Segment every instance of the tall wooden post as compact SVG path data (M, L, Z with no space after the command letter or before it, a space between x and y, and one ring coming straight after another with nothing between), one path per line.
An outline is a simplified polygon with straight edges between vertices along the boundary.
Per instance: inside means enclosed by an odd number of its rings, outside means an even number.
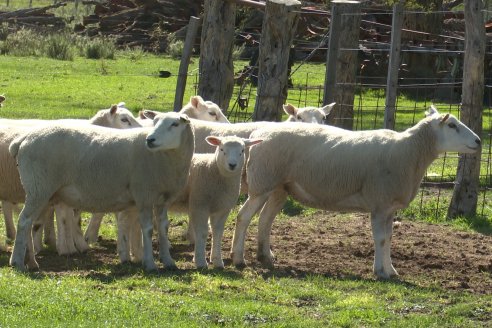
M387 77L386 98L385 103L384 124L384 128L394 130L395 126L395 116L398 82L398 73L400 64L401 44L401 35L403 23L403 1L401 1L394 5L392 23L391 40L389 64Z
M265 14L263 20L261 40L260 40L257 96L253 116L253 121L280 121L282 114L282 106L287 98L288 78L288 65L290 49L296 30L301 3L296 0L268 0L266 3Z
M359 33L361 18L361 3L358 1L342 0L332 0L332 20L330 26L330 37L327 56L325 90L323 101L323 105L333 102L337 103L329 116L328 123L337 126L347 129L352 129L354 116L353 107L356 77L356 73L358 64L358 47Z
M461 120L475 132L480 136L482 132L482 120L484 77L485 31L483 17L483 2L480 0L466 0L465 3L465 51L463 73ZM471 216L475 215L478 201L481 151L474 154L461 154L458 165L456 181L450 206L448 209L448 217L452 218L458 216Z
M214 102L222 109L226 111L232 96L234 80L234 70L232 56L234 41L234 33L236 9L236 5L234 1L214 0L205 0L204 5L204 16L202 28L199 66L200 76L198 90L198 94L203 98Z
M180 63L174 102L174 111L178 111L181 110L183 104L183 100L187 79L188 69L190 61L191 56L193 52L193 47L197 32L200 25L200 18L191 16L187 27L186 36Z

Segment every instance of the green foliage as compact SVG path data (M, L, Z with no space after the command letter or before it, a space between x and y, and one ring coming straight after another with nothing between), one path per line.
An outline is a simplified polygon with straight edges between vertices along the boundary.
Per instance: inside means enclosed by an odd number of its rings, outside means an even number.
M42 54L43 50L43 39L37 34L31 30L22 28L14 33L8 34L3 44L2 53L8 54L14 56L38 56Z
M61 60L67 60L72 61L74 58L75 46L70 35L65 33L60 34L54 34L49 36L46 41L46 55L50 58Z
M92 59L115 59L116 47L114 40L110 38L105 38L95 38L89 41L86 46L85 50L85 54L87 58Z
M10 32L8 23L5 22L0 25L0 41L5 41Z
M184 47L184 42L175 38L172 34L168 39L168 45L166 51L168 55L175 59L179 59L182 55Z

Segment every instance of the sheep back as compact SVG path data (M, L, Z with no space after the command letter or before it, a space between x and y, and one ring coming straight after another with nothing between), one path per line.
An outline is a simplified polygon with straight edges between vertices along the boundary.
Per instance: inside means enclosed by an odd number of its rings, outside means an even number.
M389 130L361 131L353 132L329 126L313 125L298 123L284 123L282 127L271 127L253 132L250 137L264 139L262 143L251 149L246 169L249 194L259 195L280 187L285 189L297 200L309 206L330 210L348 211L364 211L371 212L377 209L390 206L398 208L406 207L415 195L426 168L437 156L428 129L424 128L418 143L406 133L399 133Z

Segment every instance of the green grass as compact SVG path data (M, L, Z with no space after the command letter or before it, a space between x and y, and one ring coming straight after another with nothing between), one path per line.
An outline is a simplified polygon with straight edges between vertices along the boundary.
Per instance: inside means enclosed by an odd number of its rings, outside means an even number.
M311 275L297 279L272 276L264 277L251 270L239 271L230 270L222 271L197 272L193 270L147 276L136 267L116 266L81 275L74 272L62 276L48 273L20 274L9 268L0 268L0 302L1 306L0 327L29 326L41 327L82 326L131 326L150 327L168 325L180 327L223 326L326 327L372 327L377 326L400 327L478 327L491 319L492 297L446 292L430 288L422 288L403 283L352 279L340 279Z

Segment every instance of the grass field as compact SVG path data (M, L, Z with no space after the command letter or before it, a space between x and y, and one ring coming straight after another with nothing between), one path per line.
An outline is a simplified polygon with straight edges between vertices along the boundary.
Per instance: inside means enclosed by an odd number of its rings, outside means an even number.
M401 281L378 281L355 276L342 278L313 274L296 277L279 274L265 274L252 268L241 271L228 267L223 271L210 270L203 272L190 269L156 274L146 274L137 266L117 264L116 253L109 262L96 265L92 271L77 270L76 265L71 271L22 274L8 267L8 253L0 251L0 327L131 326L151 327L167 325L180 327L199 326L338 327L386 326L391 327L479 327L492 325L492 296L411 284ZM121 52L115 60L90 60L77 57L74 61L58 61L45 58L0 56L0 94L6 94L7 100L0 111L2 117L21 118L35 117L49 119L65 117L88 118L99 109L108 107L113 103L124 101L134 113L143 108L167 111L172 108L178 63L166 57L147 55L135 59L128 53ZM309 74L314 84L320 75L321 65L306 65L298 75ZM114 239L114 223L101 231L105 239ZM302 100L308 105L316 105L320 97L315 92ZM193 77L190 77L184 100L195 94ZM171 71L171 77L166 79L157 77L159 70ZM293 92L289 96L291 102L301 104L299 95ZM195 70L198 64L196 58L191 65L190 71ZM418 215L416 208L404 216ZM490 228L490 217L484 221ZM301 78L295 78L294 82L300 84ZM471 223L460 227L470 229ZM408 125L413 116L408 113ZM415 277L423 282L426 277ZM3 225L0 234L4 236Z

